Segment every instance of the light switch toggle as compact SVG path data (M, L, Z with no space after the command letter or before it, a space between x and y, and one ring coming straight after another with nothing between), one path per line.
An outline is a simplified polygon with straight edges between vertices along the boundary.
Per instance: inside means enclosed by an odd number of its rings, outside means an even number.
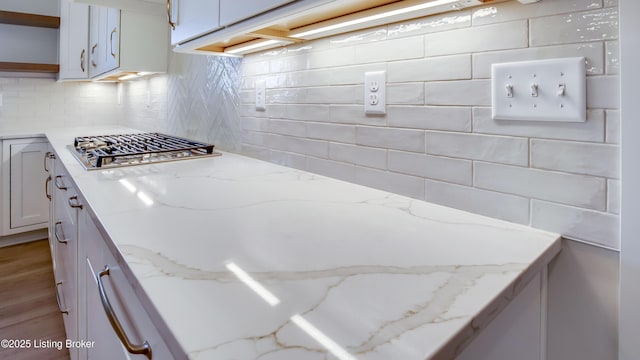
M531 91L531 96L534 97L538 97L538 85L534 83L530 85Z
M565 91L566 85L563 83L559 83L561 84L558 84L557 96L563 96L565 95Z
M512 98L513 96L513 85L511 84L505 84L506 94L508 98Z

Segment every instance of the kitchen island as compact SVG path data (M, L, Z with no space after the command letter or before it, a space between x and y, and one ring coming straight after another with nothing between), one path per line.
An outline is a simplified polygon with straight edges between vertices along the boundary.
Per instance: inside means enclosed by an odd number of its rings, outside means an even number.
M481 216L229 153L218 157L86 172L67 148L76 135L90 135L87 129L47 130L46 135L59 161L64 165L115 260L175 358L206 359L351 359L368 360L395 359L448 359L456 357L527 284L540 273L560 250L560 235ZM106 129L90 129L102 134ZM154 354L159 359L168 354Z

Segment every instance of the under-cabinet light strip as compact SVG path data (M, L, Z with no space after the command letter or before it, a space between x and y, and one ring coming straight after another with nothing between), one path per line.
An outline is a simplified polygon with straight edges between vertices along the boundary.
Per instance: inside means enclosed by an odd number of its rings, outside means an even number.
M321 23L303 27L297 30L291 31L287 36L297 38L315 38L317 34L326 33L332 34L356 30L364 27L362 26L358 27L357 25L372 23L378 20L386 19L416 12L427 9L451 4L454 9L468 6L476 3L476 1L460 0L436 0L416 4L416 1L408 1L406 5L403 1L378 8L362 11L364 12L344 16L341 18L326 21L324 27ZM399 21L405 19L394 19ZM422 16L427 14L419 14Z

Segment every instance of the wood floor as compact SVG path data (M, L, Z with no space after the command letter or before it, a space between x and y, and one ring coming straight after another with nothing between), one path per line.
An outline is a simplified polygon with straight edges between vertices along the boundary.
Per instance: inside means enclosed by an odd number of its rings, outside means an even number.
M61 340L63 345L66 339L62 316L57 305L50 250L47 239L33 242L0 248L0 339L29 340L31 349L20 349L0 347L0 359L7 359L18 360L27 359L48 360L69 359L68 350L62 346L62 350L58 350L55 346L47 346L47 342L51 344L56 344ZM40 348L35 349L36 343L41 344Z

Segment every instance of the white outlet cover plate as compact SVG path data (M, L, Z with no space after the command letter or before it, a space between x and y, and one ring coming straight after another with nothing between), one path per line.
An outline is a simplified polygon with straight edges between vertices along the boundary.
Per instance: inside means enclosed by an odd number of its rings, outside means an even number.
M586 122L586 80L585 57L577 57L494 64L492 66L492 119L499 120L541 121L564 122ZM538 96L532 96L532 84L537 85ZM563 95L559 94L561 84L565 84ZM510 85L512 90L512 96L508 97L508 89Z
M386 71L373 71L371 72L366 72L364 78L365 78L364 91L364 102L365 114L370 114L381 115L386 113Z

